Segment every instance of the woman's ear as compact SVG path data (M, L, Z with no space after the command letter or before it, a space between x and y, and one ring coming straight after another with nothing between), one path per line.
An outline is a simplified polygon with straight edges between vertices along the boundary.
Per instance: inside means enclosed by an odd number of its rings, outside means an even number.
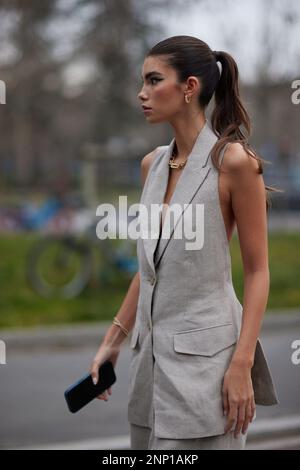
M184 92L189 92L193 94L197 94L201 93L201 89L202 89L201 83L198 77L194 76L189 76L186 82L185 88Z

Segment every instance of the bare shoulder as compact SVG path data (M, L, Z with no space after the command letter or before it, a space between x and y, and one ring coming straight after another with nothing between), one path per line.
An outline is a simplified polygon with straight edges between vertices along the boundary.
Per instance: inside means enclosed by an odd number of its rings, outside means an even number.
M226 149L224 154L223 163L223 168L227 171L233 175L237 175L248 174L258 174L258 163L256 159L248 154L243 147L239 142L235 142L229 144Z
M147 177L150 166L151 166L154 159L157 154L158 148L160 147L156 147L154 150L144 156L141 161L141 176L143 186Z

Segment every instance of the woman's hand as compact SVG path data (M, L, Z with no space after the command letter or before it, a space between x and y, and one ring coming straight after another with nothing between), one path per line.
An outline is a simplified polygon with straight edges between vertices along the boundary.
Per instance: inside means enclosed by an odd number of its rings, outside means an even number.
M113 346L109 344L102 343L99 348L90 367L90 372L92 376L94 384L97 384L100 379L101 382L101 378L98 372L100 365L106 361L106 360L110 360L115 368L118 356L120 352L120 348ZM110 387L97 397L98 399L108 401L108 394L111 395L112 391Z
M255 412L255 407L254 394L251 376L251 367L235 363L233 360L224 377L222 392L224 414L227 416L227 424L225 430L226 433L232 430L233 425L235 424L234 431L234 437L238 438L238 434L242 431L243 434L246 434L249 423L252 422Z

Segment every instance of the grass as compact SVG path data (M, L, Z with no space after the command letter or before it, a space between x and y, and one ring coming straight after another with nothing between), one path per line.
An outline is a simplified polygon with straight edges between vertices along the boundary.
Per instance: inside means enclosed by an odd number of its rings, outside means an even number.
M33 292L26 278L26 265L30 248L37 241L35 236L10 236L0 237L0 250L1 254L0 277L0 328L7 327L25 327L29 326L78 322L106 321L111 319L116 313L128 288L130 281L116 276L111 283L102 286L95 269L91 283L81 295L76 298L63 300L58 298L50 299L45 299Z
M35 236L22 234L10 236L5 235L0 237L1 262L0 267L0 328L23 327L52 324L104 321L111 320L118 310L127 291L130 281L115 275L113 282L103 285L100 281L95 268L92 281L85 291L75 299L63 300L57 298L51 299L45 299L34 293L28 284L26 277L26 265L29 248L37 241ZM299 287L300 271L300 233L269 234L269 262L271 277L271 287L267 309L278 310L300 307L300 291ZM243 289L243 270L237 237L232 238L231 247L233 282L238 297L242 303Z
M300 290L299 286L300 272L300 233L294 232L288 233L273 233L269 234L269 259L270 281L270 291L268 301L267 309L271 310L292 309L296 308L300 309ZM233 281L236 292L239 299L242 304L243 286L243 270L241 257L238 240L236 233L231 242L232 272Z

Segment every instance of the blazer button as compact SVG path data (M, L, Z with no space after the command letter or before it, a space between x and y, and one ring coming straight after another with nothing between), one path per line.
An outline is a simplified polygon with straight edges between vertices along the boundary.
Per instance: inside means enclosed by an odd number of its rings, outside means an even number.
M155 277L151 277L149 280L150 284L153 285L155 284L156 280L156 278Z

